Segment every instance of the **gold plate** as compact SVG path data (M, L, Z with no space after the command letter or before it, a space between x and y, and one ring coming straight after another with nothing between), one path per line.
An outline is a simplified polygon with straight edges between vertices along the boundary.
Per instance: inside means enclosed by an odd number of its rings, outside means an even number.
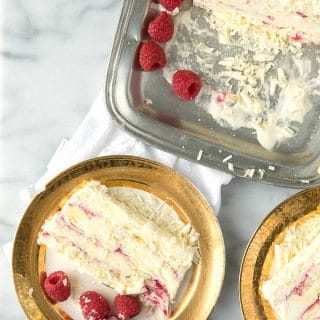
M264 300L259 290L261 283L265 280L268 269L269 260L268 257L271 252L272 246L274 242L279 240L279 235L282 236L282 232L298 220L317 208L320 203L320 187L314 187L293 195L279 205L265 218L252 237L244 255L240 272L239 287L240 301L243 317L245 320L274 320L276 319L268 302Z
M49 182L44 191L36 196L27 209L19 225L14 243L13 258L13 274L16 291L20 302L28 318L33 320L40 319L62 319L66 318L57 306L52 305L44 296L39 281L40 272L39 265L39 258L41 259L40 247L37 243L38 232L47 217L54 212L58 205L74 187L84 180L95 179L109 186L123 186L139 188L154 194L173 207L182 220L191 224L200 235L199 241L201 256L199 264L194 266L188 287L183 297L174 309L170 319L188 320L200 320L208 318L219 296L223 281L225 269L225 252L223 238L218 222L211 208L195 187L183 177L171 169L158 163L141 158L128 156L109 156L92 159L78 164L66 170Z

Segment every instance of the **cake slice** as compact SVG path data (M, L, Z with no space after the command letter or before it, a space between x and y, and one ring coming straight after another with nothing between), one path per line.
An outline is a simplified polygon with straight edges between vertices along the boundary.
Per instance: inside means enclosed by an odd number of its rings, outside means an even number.
M261 288L262 295L270 304L277 319L282 320L310 320L319 319L320 313L320 218L320 205L317 210L309 214L291 226L280 236L280 240L273 244L267 263L270 268L268 279L262 283Z
M38 243L64 254L76 264L79 270L87 273L122 294L139 294L144 305L159 308L165 316L169 316L169 305L173 300L186 272L191 266L197 252L198 235L190 225L183 224L182 228L176 232L164 228L164 223L158 224L159 219L146 217L144 213L134 210L112 197L107 187L96 181L90 181L71 194L61 209L45 222L39 235Z
M209 10L218 11L225 11L234 14L243 16L257 21L266 26L271 26L280 29L287 29L288 36L290 36L294 41L320 43L320 0L272 0L268 1L252 0L220 0L194 0L193 4Z

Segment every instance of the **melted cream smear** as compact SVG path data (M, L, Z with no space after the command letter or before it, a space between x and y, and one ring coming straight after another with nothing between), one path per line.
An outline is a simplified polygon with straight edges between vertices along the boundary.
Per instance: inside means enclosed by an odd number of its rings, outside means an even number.
M200 75L204 82L203 87L195 101L196 105L208 112L220 126L229 127L234 130L245 128L252 129L261 145L268 150L274 150L282 143L298 134L298 124L302 123L306 114L310 111L319 99L320 93L320 61L319 47L314 46L311 51L309 45L304 45L297 41L293 41L284 33L270 27L266 28L258 21L224 12L214 12L191 6L191 9L180 13L175 19L175 34L173 38L166 46L168 64L164 70L164 76L170 84L174 72L179 69L185 69L192 70ZM310 51L316 54L309 54Z

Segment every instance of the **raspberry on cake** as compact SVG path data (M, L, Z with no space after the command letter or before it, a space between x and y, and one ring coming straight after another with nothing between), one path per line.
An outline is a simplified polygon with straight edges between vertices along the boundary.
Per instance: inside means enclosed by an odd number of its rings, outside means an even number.
M320 285L319 281L320 275L320 205L317 210L310 213L297 221L286 230L281 233L272 246L267 256L264 268L266 268L267 278L261 285L260 288L262 295L269 303L273 310L275 316L280 320L308 320L319 319L320 311Z
M192 4L214 11L225 11L230 13L237 14L252 19L261 21L261 25L282 29L287 29L287 32L293 41L320 43L320 1L318 0L299 1L289 0L271 0L267 1L253 0L249 1L243 0L230 0L226 1L216 0L194 0Z
M164 316L169 315L169 305L173 302L181 282L197 256L198 248L198 235L190 225L184 223L179 219L182 227L177 230L173 230L155 216L147 217L140 207L134 211L128 206L112 197L110 192L106 186L96 181L89 181L78 187L64 203L61 209L44 223L37 242L63 254L75 264L79 270L85 272L123 295L139 295L139 298L145 306L161 310Z

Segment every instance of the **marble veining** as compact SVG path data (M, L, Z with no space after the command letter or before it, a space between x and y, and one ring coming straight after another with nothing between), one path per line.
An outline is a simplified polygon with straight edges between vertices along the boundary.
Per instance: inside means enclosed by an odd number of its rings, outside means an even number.
M19 190L38 179L44 172L47 164L61 140L70 136L82 120L99 90L103 85L108 57L110 52L122 2L115 0L69 0L41 1L3 0L0 4L0 38L0 69L1 75L0 110L0 247L14 237L15 230L24 209L23 205L19 198ZM263 218L274 206L296 191L255 183L241 179L234 179L232 183L223 188L221 210L219 218L225 239L227 255L227 266L225 282L222 293L214 313L214 320L233 319L242 319L238 302L238 272L243 252L250 237ZM0 279L0 318L6 320L26 318L18 304L10 276L11 268L0 249L1 274Z

